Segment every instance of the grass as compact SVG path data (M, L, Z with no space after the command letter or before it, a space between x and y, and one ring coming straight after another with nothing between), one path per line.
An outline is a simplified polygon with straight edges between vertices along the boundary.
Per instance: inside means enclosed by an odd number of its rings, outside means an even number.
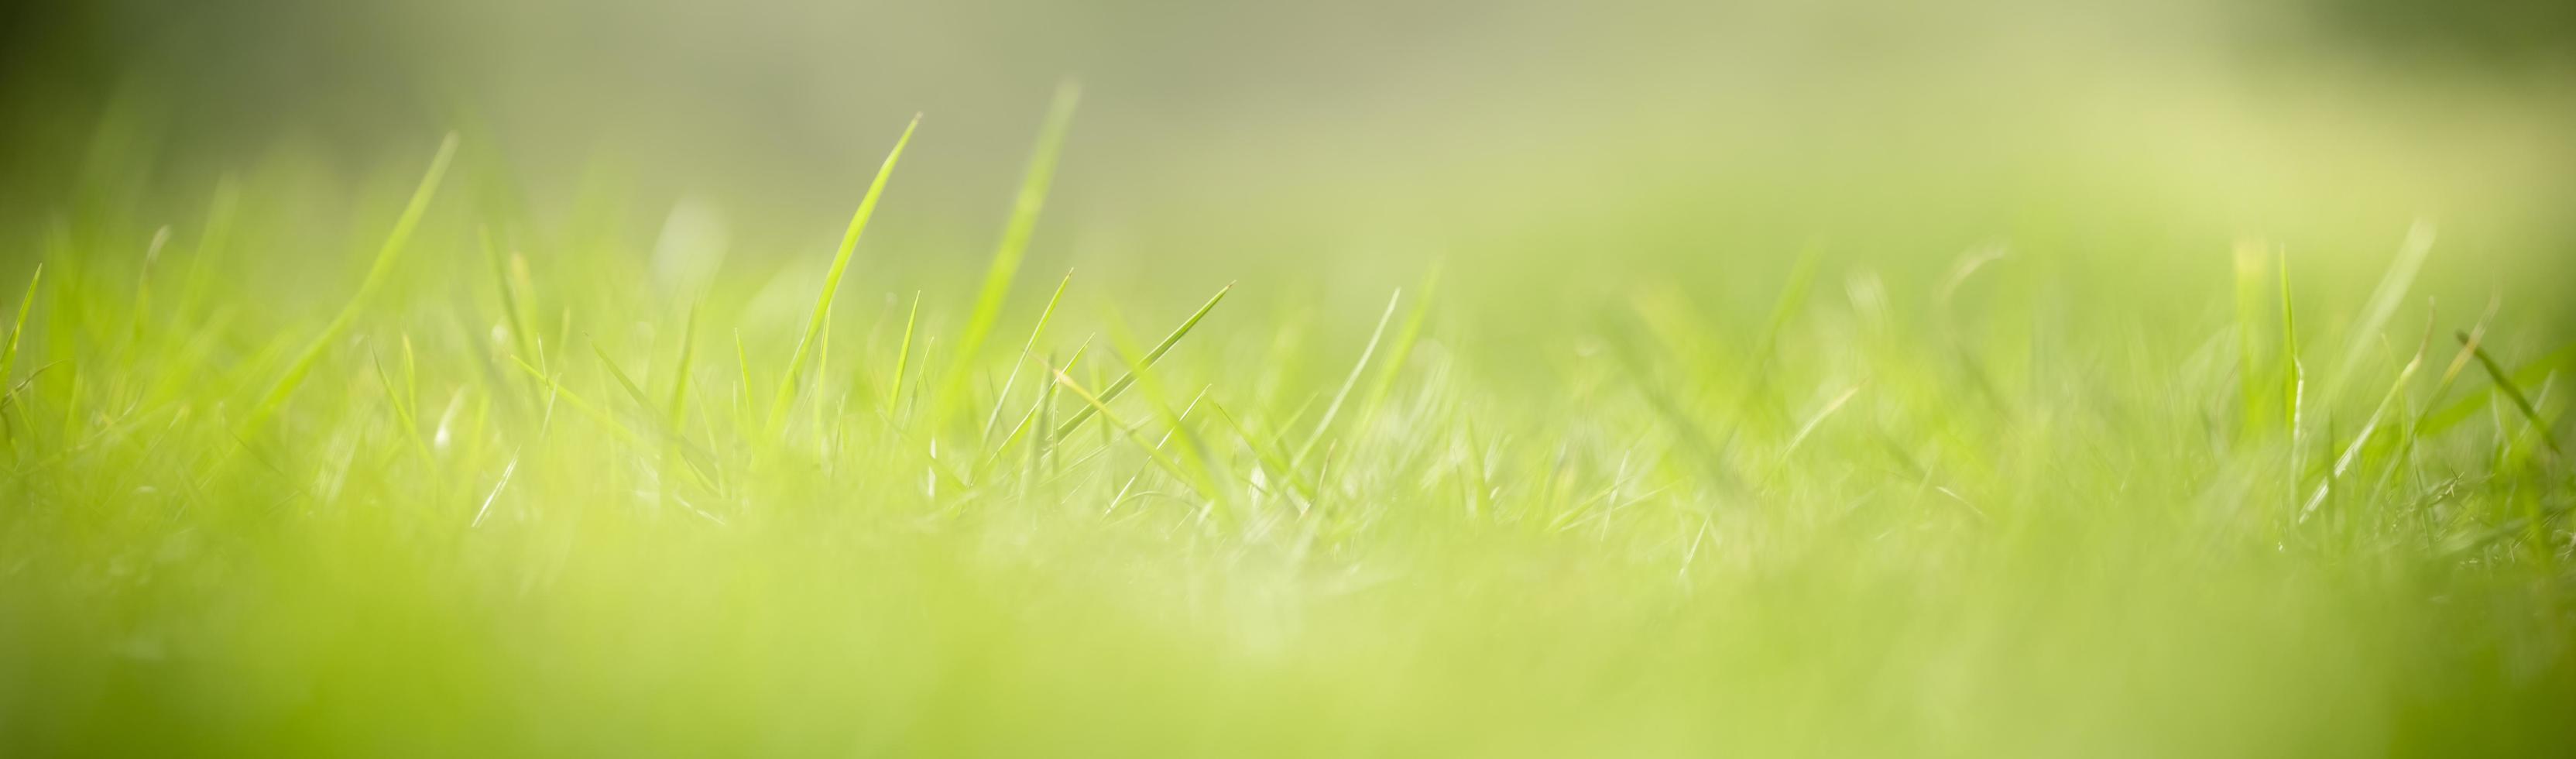
M2458 316L2406 308L2418 273L2451 266L2419 227L2348 319L2266 243L2237 250L2232 310L2224 255L2209 255L2211 288L2145 293L2116 282L1977 276L2021 261L1973 251L1942 280L1880 279L1868 263L1804 254L1763 308L1645 286L1585 309L1426 275L1374 314L1221 308L1264 282L1096 285L1069 274L1021 327L1009 302L1073 107L1069 88L1049 116L1006 229L974 295L886 282L883 311L834 306L911 126L866 187L805 320L764 306L764 282L740 266L673 300L643 284L642 262L437 193L456 141L443 145L354 284L284 287L280 268L360 265L277 253L308 218L236 205L267 190L239 183L178 233L72 219L46 236L0 358L0 753L11 755L875 754L880 755L2566 755L2576 750L2576 596L2569 568L2576 467L2559 447L2572 336L2510 310L2479 319L2438 378L2420 369ZM1060 304L1144 292L1114 308L1173 328L1150 347L1128 340L1122 317ZM204 274L178 298L149 299L150 277L177 268ZM2041 305L2074 290L2108 294L2054 320ZM1496 340L1487 331L1534 310L1547 328ZM1024 328L1016 355L981 350L991 331ZM728 333L736 366L705 360L703 342ZM2302 361L2301 341L2340 349L2331 364ZM2197 317L2146 318L2152 300Z

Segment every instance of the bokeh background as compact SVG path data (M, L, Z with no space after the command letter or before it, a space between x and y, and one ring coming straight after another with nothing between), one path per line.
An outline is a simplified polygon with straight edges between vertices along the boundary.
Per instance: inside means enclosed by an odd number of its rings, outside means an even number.
M2426 286L2476 302L2492 291L2527 293L2522 316L2566 319L2547 294L2576 257L2576 4L2543 0L2296 0L2285 2L1582 2L1394 0L1258 3L1007 0L913 3L458 0L447 2L35 0L0 9L0 203L18 259L48 220L99 213L142 228L202 216L203 196L227 174L307 188L305 218L351 227L312 242L335 256L371 236L443 131L463 132L480 189L557 225L590 212L642 252L676 224L748 261L825 252L868 175L907 117L927 113L922 136L864 249L861 283L967 282L985 257L1052 89L1076 78L1085 97L1028 272L1083 267L1099 281L1254 279L1360 311L1437 259L1467 291L1590 298L1642 279L1760 303L1801 249L1922 280L1981 247L2120 275L2064 279L2205 289L2222 306L2230 245L2248 237L2279 245L2320 292L2359 291L2418 219L2439 223L2442 244Z

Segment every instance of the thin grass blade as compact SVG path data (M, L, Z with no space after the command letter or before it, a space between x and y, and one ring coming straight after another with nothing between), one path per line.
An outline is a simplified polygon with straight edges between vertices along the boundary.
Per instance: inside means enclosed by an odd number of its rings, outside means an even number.
M809 351L821 332L838 288L858 243L909 140L922 118L917 114L907 126L877 172L849 224L826 276L811 317L799 340L786 370L781 378L769 409L771 433L774 438L784 422L785 408L792 402Z

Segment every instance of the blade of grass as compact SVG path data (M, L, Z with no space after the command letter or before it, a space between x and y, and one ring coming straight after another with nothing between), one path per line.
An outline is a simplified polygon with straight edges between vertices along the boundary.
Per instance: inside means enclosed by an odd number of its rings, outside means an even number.
M648 393L618 366L597 344L593 343L590 347L603 366L620 386L639 407L649 411L654 405Z
M360 311L387 279L431 201L434 197L457 148L458 138L451 133L442 142L429 167L375 258L355 294L313 340L293 360L279 379L248 413L237 431L238 436L247 438L267 421L301 385L324 350L351 326Z
M1179 460L1197 474L1200 492L1211 498L1211 506L1221 518L1231 520L1236 516L1231 489L1219 485L1229 479L1219 471L1219 463L1201 435L1187 425L1188 414L1207 393L1205 386L1177 413L1169 402L1173 396L1168 393L1158 374L1150 368L1129 361L1129 374L1137 379L1136 389L1166 428L1165 440L1175 436L1180 437ZM1124 355L1133 355L1134 343L1125 330L1113 322L1112 338L1124 349Z
M943 424L956 395L965 388L968 370L998 317L1046 199L1066 132L1079 98L1080 86L1069 80L1059 86L1030 159L1009 220L995 250L969 318L955 346L952 364L933 410L933 427Z
M1159 407L1160 415L1171 421L1164 434L1155 440L1154 449L1159 451L1165 448L1175 436L1185 437L1183 449L1185 460L1189 454L1190 441L1194 439L1180 423L1186 420L1205 396L1205 388L1175 417L1167 407ZM1127 501L1131 493L1140 496L1154 493L1135 493L1134 488L1145 472L1155 467L1148 465L1127 478L1116 493L1111 497L1103 511L1104 516L1114 514L1119 506Z
M1211 298L1137 362L1137 366L1150 368L1224 299L1234 285L1229 283ZM1100 408L1096 405L1077 412L1075 416L1056 429L1054 437L1060 439L1069 435ZM1135 378L1132 372L1114 381L1095 399L1104 403L1113 400L1133 383Z
M2335 459L2327 474L2326 480L2317 487L2308 501L2302 508L2299 519L2304 520L2322 504L2335 484L2353 465L2382 422L2397 405L2413 375L2421 365L2433 333L2429 323L2425 335L2412 359L2404 365L2388 391L2342 454Z
M785 409L792 401L810 349L821 331L857 243L878 203L903 151L922 118L916 114L885 159L853 215L827 273L811 317L799 340L786 370L781 378L768 412L770 416L770 436L775 437L783 430Z
M1327 406L1324 413L1290 461L1292 465L1302 461L1329 430L1345 402L1364 374L1401 300L1402 291L1398 289L1391 296L1362 353Z
M2476 360L2489 376L2537 430L2546 446L2553 454L2561 457L2565 455L2549 425L2537 410L2535 406L2506 372L2481 345L2477 345L2466 332L2456 334L2457 339L2472 352Z
M1060 388L1074 394L1103 419L1105 425L1121 433L1148 455L1150 459L1176 478L1196 489L1201 488L1188 471L1172 460L1144 436L1122 421L1107 408L1105 399L1086 390L1060 368L1048 367ZM1202 492L1203 498L1209 494Z
M885 413L889 421L894 420L904 384L904 378L909 360L917 322L918 310L921 300L921 293L917 291L906 320L903 336L900 340L898 358L893 370L893 379L889 386L885 406Z
M2483 341L2486 328L2501 309L2500 301L2491 299L2488 309L2468 331L2469 340L2453 357L2415 418L2413 426L2419 435L2433 434L2442 428L2435 423L2437 414L2436 407L2447 395L2469 363L2474 360L2474 348ZM2466 398L2461 403L2465 405L2479 398Z
M979 469L990 466L1001 458L1019 438L1033 428L1043 430L1047 423L1045 417L1051 395L1046 391L1053 386L1049 383L1038 388L1038 396L1023 417L999 443L991 446ZM1086 339L1063 365L1068 369L1077 364L1087 350L1090 343Z
M2511 370L2508 375L2516 384L2527 385L2531 383L2543 381L2555 372L2576 369L2576 343L2571 343ZM2493 396L2500 394L2500 390L2491 386L2487 390L2464 397L2447 406L2431 412L2429 416L2429 429L2436 431L2445 430L2467 419L2477 411L2493 403ZM2458 359L2464 363L2473 359L2474 352L2463 350ZM2480 336L2473 330L2472 337Z
M1040 340L1070 281L1071 272L1068 271L1042 311L1023 349L1014 361L1001 390L996 394L993 408L983 428L983 436L989 440L1011 393L1014 388L1018 371L1029 359L1033 352L1035 344Z
M1363 403L1358 425L1364 430L1370 427L1392 389L1423 329L1440 277L1439 267L1435 264L1433 270L1426 275L1419 295Z
M2336 363L2328 382L2337 389L2347 381L2371 343L2392 316L2427 258L2434 242L2435 230L2429 222L2419 220L2411 226L2398 254L2373 290L2347 341L2343 354ZM2334 399L2337 394L2330 389L2327 398Z
M1052 380L1042 385L1038 406L1041 417L1036 423L1036 438L1032 440L1030 454L1033 465L1047 459L1054 453L1055 447L1063 440L1062 436L1054 434L1055 427L1052 421L1056 414L1055 406L1059 386ZM1055 366L1062 370L1069 371L1080 364L1080 360L1086 353L1093 340L1093 336L1086 336L1067 360Z
M2283 394L2289 445L2287 476L2291 506L2298 507L2297 494L2305 474L2305 455L2303 422L2305 380L2297 342L2296 327L2286 255L2284 251L2277 254L2282 354L2281 358L2284 374Z

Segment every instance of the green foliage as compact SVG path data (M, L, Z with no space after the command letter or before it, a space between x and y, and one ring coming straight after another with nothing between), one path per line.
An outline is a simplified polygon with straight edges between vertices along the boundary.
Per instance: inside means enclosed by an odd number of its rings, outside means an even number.
M1071 99L1052 115L1003 243L974 295L926 289L874 312L834 298L904 143L899 137L846 230L813 307L764 312L758 273L727 269L685 305L627 285L618 249L532 228L510 253L458 204L431 204L454 144L443 147L354 292L213 286L199 296L150 300L114 249L51 246L1 352L0 755L548 754L1219 755L2562 755L2576 750L2576 598L2568 572L2576 466L2560 449L2570 336L2512 310L2478 321L2438 378L2428 331L2410 356L2379 349L2418 279L2458 265L2412 236L2364 299L2340 276L2292 283L2282 250L2250 244L2236 254L2232 311L2224 251L2207 251L2200 283L2165 289L1978 251L1936 281L1887 260L1805 253L1767 297L1726 299L1650 282L1586 300L1457 274L1394 294L1335 285L1334 309L1217 309L1237 288L1172 275L1114 288L1066 278L1025 326L1003 318ZM305 218L225 203L198 244L156 254L193 271L258 271ZM1069 290L1176 327L1139 352L1108 317L1060 305ZM2300 338L2345 346L2324 377L2300 361ZM733 334L735 367L698 358L702 330ZM1005 327L1030 333L1016 356L986 356L977 343ZM1246 279L1240 289L1274 303L1284 288Z

